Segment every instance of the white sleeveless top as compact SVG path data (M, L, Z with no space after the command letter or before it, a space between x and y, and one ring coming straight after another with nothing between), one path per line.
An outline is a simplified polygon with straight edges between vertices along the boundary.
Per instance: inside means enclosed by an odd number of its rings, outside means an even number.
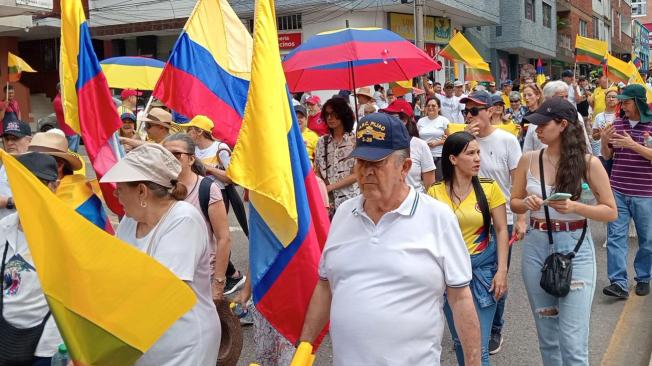
M535 195L542 198L541 185L540 179L533 175L530 169L531 165L532 155L530 157L530 163L528 168L526 189L529 195ZM549 207L550 220L573 221L583 220L584 217L574 213L570 214L564 214L560 213L551 207ZM540 220L545 220L545 216L544 207L542 206L538 211L531 211L531 217ZM545 185L546 191L546 196L549 197L553 192L553 187L547 184Z

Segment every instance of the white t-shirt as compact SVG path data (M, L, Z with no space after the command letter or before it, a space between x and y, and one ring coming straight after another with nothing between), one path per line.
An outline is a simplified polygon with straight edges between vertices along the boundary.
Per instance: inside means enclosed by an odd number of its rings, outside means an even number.
M0 168L0 196L13 197L13 195L10 187L6 170L3 164ZM0 208L0 219L16 212L16 210L12 209Z
M388 105L386 101L384 100L383 99L382 93L379 91L375 91L373 95L377 105L379 109L383 109L387 107Z
M406 178L407 183L419 192L424 193L425 189L422 178L422 173L433 171L436 169L433 158L427 143L420 138L412 137L410 143L410 157L412 161L412 166Z
M488 136L482 138L476 137L480 146L480 167L479 176L494 179L500 187L507 200L506 206L507 214L507 221L508 225L513 224L513 215L509 203L511 187L511 170L516 169L522 154L518 140L513 134L497 128Z
M425 141L429 142L441 139L444 135L447 128L450 122L446 117L440 115L433 120L426 116L419 119L417 126L419 133L419 137ZM430 149L432 157L441 157L442 153L443 145L440 145Z
M4 319L17 328L31 328L39 325L50 310L43 292L24 233L18 229L19 218L16 212L0 220L0 261L8 242L9 246L7 253L5 268L0 284L5 285L0 291L2 291L4 306L3 313ZM55 322L54 317L50 315L35 351L35 357L52 357L57 351L59 345L63 343ZM7 285L8 280L12 282Z
M462 113L463 105L459 102L462 98L454 96L454 95L450 98L448 98L444 95L435 95L440 100L441 104L441 109L440 114L448 119L451 123L463 123L464 119Z
M330 312L330 331L333 348L333 364L337 366L390 365L433 366L440 365L441 341L445 322L442 310L446 287L463 287L468 285L472 277L470 259L460 231L457 219L449 207L411 188L408 196L396 210L386 213L376 226L364 211L364 197L360 195L342 203L335 214L319 266L319 277L328 280L332 293Z
M616 117L615 112L610 113L606 112L603 112L596 115L592 127L594 129L601 129L605 127L609 123L613 123ZM602 156L601 153L601 140L599 139L597 140L591 139L591 143L592 151L593 155L598 157Z
M195 156L205 165L212 167L217 167L221 169L227 169L230 163L230 159L231 151L227 144L217 140L208 147L204 149L201 149L197 146L195 150ZM217 179L215 181L221 190L225 188L225 184ZM218 151L219 153L219 160L218 157Z
M200 212L188 202L176 202L167 215L160 223L145 236L141 238L136 237L137 222L129 217L123 218L118 227L116 237L147 253L147 246L151 246L151 256L185 282L193 291L197 298L197 303L168 329L161 337L137 362L137 366L183 366L216 365L221 333L218 315L212 299L210 276L210 254L207 228ZM154 233L155 238L149 241Z

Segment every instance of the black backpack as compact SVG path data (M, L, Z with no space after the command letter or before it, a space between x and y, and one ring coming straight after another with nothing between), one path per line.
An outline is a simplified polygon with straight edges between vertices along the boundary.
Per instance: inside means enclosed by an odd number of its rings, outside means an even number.
M199 187L198 196L201 210L206 219L210 224L210 220L208 211L210 200L210 193L211 187L214 182L211 178L206 177L202 177Z

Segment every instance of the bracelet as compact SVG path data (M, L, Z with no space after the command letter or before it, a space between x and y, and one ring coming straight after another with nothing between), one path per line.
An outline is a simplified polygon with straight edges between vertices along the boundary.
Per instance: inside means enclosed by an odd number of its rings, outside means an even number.
M225 284L226 280L226 277L220 277L222 278L215 277L214 276L213 281L218 283L221 284Z

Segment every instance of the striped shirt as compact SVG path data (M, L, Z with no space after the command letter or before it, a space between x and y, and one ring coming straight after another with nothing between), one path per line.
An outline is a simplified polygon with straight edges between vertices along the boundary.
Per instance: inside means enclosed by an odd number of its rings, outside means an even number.
M614 147L613 166L611 176L612 189L627 196L652 197L652 166L652 162L630 149ZM646 132L652 134L652 122L648 123L643 123L639 122L633 129L628 119L618 118L614 122L614 124L617 134L624 135L624 131L631 136L633 140L639 144L644 145L644 139L643 134Z

